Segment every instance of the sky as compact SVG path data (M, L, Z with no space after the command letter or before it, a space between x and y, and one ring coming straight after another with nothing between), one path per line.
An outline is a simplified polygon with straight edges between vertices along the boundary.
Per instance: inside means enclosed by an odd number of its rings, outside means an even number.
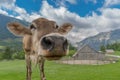
M0 0L0 14L4 14L4 15L12 17L30 22L35 19L39 17L42 17L47 18L51 20L55 20L58 24L59 25L61 25L66 22L73 24L73 29L67 36L73 43L78 42L86 38L86 37L93 36L101 32L110 31L110 30L119 29L120 27L120 0Z

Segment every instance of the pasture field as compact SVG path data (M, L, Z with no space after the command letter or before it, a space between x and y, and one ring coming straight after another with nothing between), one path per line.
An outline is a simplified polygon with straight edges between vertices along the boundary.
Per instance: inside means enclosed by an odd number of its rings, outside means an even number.
M45 71L47 79L48 80L120 80L120 62L115 63L113 64L97 65L74 65L62 64L56 63L52 61L46 61L45 66ZM11 61L0 61L0 80L25 80L25 71L26 73L25 61L23 60L15 60ZM39 75L39 71L38 67L33 66L33 73L32 77L33 79L31 80L40 80Z
M4 46L0 46L0 49L4 49Z
M116 55L120 56L120 51L114 51L116 52L112 55Z

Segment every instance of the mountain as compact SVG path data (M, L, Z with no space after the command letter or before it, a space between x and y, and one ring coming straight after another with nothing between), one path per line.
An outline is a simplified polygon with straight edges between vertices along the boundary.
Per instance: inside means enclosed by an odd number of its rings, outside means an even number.
M94 36L89 37L85 39L80 42L77 43L79 49L82 45L83 45L87 44L91 46L93 48L97 50L100 50L100 46L103 45L105 45L109 43L109 44L117 42L120 42L120 29L118 29L111 31L107 32L103 32L98 34Z
M14 18L10 17L0 14L0 48L4 46L16 46L21 45L18 43L21 43L21 38L15 36L11 33L9 32L7 28L7 24L10 22L19 22L27 26L28 24L29 23L23 20L21 20Z
M12 22L19 22L25 25L27 25L29 24L25 21L20 20L15 18L10 17L0 14L0 41L2 39L11 38L15 38L15 36L11 34L8 30L6 26L7 26L7 23Z

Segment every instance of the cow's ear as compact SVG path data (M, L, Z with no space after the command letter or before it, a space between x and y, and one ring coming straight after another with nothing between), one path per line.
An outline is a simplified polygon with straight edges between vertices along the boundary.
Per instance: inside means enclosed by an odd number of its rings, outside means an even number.
M7 27L9 31L13 33L15 35L19 36L23 36L27 34L30 35L32 34L30 29L27 28L21 24L16 22L11 22L13 23L8 23Z
M72 24L68 23L64 23L58 30L59 33L62 34L67 34L72 28L73 27Z

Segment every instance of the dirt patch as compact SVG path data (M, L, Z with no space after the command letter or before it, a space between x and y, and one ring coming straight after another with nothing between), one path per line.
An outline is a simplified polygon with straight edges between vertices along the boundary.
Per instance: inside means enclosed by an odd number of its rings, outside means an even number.
M106 61L94 60L62 60L57 62L60 62L58 63L69 64L80 64L93 65L100 65L104 64L115 63L115 61Z

